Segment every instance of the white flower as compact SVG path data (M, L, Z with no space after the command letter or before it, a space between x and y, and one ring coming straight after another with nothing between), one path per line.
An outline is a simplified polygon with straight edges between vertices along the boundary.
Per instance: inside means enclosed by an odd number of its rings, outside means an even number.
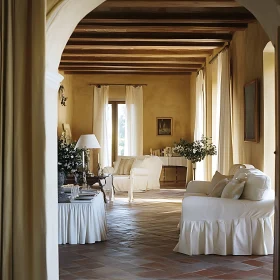
M197 150L195 149L193 149L193 153L195 154Z

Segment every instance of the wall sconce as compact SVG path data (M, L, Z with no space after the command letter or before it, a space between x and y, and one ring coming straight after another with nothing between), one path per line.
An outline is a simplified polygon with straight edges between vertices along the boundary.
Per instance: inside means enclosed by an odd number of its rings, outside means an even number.
M61 105L64 106L66 106L66 102L68 98L64 95L64 93L65 89L63 85L60 85L58 92L59 92L59 96L61 101Z

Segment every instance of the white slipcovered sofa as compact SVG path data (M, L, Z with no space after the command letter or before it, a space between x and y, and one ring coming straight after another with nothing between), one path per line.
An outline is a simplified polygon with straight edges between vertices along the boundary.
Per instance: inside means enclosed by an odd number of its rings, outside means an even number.
M273 233L271 219L274 213L274 199L275 195L273 189L271 191L270 178L258 169L247 169L243 168L236 171L233 178L237 178L238 174L246 173L247 178L242 195L239 200L224 198L207 196L211 191L213 187L211 182L201 181L193 181L188 184L186 193L182 203L182 213L180 223L180 232L179 241L174 250L174 251L190 255L207 254L230 255L265 255L273 253Z
M162 168L162 161L156 156L150 156L120 156L116 162L114 162L114 167L105 167L103 172L113 174L113 184L116 192L128 192L129 201L133 200L133 192L140 192L160 188L160 184L159 180ZM118 175L119 167L120 163L122 159L134 159L133 163L130 170L129 174L125 175Z

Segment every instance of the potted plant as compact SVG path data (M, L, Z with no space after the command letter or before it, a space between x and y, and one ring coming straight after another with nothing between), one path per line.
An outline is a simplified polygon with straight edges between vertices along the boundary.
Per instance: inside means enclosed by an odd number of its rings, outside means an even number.
M195 174L196 162L199 162L203 160L207 156L217 155L217 150L215 145L212 142L212 138L210 137L206 137L202 135L202 138L193 142L189 142L183 139L180 139L180 141L174 145L174 152L186 158L191 161L193 166L194 172L194 180L195 178Z
M68 143L65 142L63 138L62 139L58 139L58 184L59 202L63 202L66 198L61 188L64 183L65 179L67 175L72 174L74 175L79 170L82 165L82 161L81 150L79 149L75 149L76 142Z

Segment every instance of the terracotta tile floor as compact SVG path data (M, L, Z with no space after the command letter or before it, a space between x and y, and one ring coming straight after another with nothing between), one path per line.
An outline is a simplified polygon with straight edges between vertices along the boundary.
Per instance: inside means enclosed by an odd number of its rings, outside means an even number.
M151 191L135 195L135 200L131 205L127 201L126 195L118 195L114 203L107 204L108 240L100 243L83 245L60 245L60 280L66 280L76 279L123 280L181 279L265 279L272 279L273 256L203 256L189 256L172 252L178 238L177 224L179 220L181 208L181 201L184 190L180 189L162 189L158 191Z

